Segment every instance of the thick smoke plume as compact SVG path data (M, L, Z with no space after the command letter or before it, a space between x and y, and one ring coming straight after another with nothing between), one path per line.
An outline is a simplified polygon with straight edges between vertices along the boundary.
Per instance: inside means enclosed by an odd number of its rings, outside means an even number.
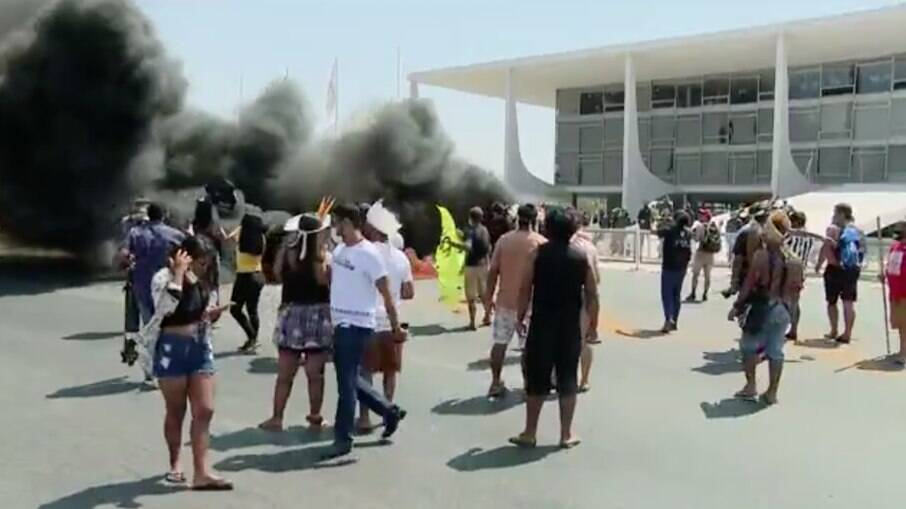
M118 218L135 196L143 195L164 200L181 215L188 214L199 188L217 177L229 179L243 192L247 201L267 209L280 208L294 212L313 209L321 196L329 194L345 201L371 201L381 198L400 212L408 242L421 253L431 252L438 239L439 223L434 204L446 205L460 221L465 219L468 208L508 198L502 184L486 172L454 157L454 146L443 130L429 101L413 100L383 105L336 139L316 140L313 134L314 119L300 90L289 80L276 81L241 111L238 120L230 121L199 111L183 108L186 84L178 65L168 57L145 18L128 0L61 0L44 8L30 24L23 19L39 10L25 2L0 6L0 140L0 226L25 242L83 252L114 235Z

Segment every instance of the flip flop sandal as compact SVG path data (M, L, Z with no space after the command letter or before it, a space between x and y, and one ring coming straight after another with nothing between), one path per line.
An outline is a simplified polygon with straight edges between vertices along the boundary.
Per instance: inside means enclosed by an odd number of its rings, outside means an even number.
M234 488L233 483L229 481L224 479L212 481L206 484L200 485L196 485L192 486L192 491L232 491Z
M186 478L184 472L168 472L164 477L164 481L171 484L186 484Z
M569 440L565 441L561 441L559 445L560 448L566 450L571 449L577 446L581 443L581 439L577 437L574 437Z
M754 403L758 401L758 394L749 393L744 391L740 391L734 394L734 398L740 400Z
M780 402L779 401L775 399L774 401L770 401L765 394L763 394L758 398L758 402L766 406L771 406L775 405Z
M508 440L509 443L521 448L535 448L537 444L535 439L526 437L522 435L517 436L513 437Z
M500 384L490 389L487 396L490 399L496 399L505 396L508 390L504 384Z
M591 389L590 385L586 384L581 384L578 389L578 393L586 393L590 391Z

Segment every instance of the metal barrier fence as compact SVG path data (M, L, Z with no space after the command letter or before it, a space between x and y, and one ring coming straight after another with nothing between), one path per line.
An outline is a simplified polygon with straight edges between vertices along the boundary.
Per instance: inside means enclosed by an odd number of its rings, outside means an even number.
M661 239L652 231L640 231L635 227L624 229L606 229L590 228L586 230L591 236L598 252L599 260L632 263L638 265L645 264L659 264L661 260ZM863 270L868 273L878 273L881 269L879 253L879 242L886 254L892 241L887 239L868 238L866 256ZM728 268L732 265L732 247L738 234L732 233L722 233L722 248L715 256L715 266ZM821 239L815 239L806 257L806 271L813 271L818 259L821 247ZM697 243L693 242L693 252L698 248Z

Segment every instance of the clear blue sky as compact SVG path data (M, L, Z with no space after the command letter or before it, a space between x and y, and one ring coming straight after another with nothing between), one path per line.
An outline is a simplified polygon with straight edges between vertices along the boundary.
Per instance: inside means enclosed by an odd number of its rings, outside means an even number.
M341 123L396 95L396 47L401 47L403 73L505 58L735 28L845 12L894 4L893 0L758 0L737 2L729 0L590 0L460 0L456 1L370 0L136 0L141 9L151 18L170 53L182 61L190 84L189 104L226 116L234 115L239 101L240 75L244 76L244 96L248 101L270 81L287 73L302 86L314 111L323 122L327 80L333 58L339 58ZM498 172L502 168L503 101L421 86L421 96L434 99L442 121L463 157ZM554 118L551 110L524 106L519 109L522 153L530 170L544 178L552 179ZM409 86L403 81L402 94L407 95Z

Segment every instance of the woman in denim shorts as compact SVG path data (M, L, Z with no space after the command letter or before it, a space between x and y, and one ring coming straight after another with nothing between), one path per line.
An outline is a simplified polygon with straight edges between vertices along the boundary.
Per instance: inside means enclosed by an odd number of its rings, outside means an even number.
M210 257L206 256L202 243L196 237L188 237L171 256L168 267L158 272L152 280L152 294L155 304L155 314L142 332L154 346L153 369L165 401L166 409L164 428L170 463L166 478L168 482L181 484L187 482L179 464L182 445L182 429L187 407L191 405L192 418L190 432L193 456L194 475L192 486L193 490L232 490L232 483L212 474L207 463L209 430L214 410L214 377L213 354L210 337L211 323L218 320L225 308L214 305L216 293L209 283Z

